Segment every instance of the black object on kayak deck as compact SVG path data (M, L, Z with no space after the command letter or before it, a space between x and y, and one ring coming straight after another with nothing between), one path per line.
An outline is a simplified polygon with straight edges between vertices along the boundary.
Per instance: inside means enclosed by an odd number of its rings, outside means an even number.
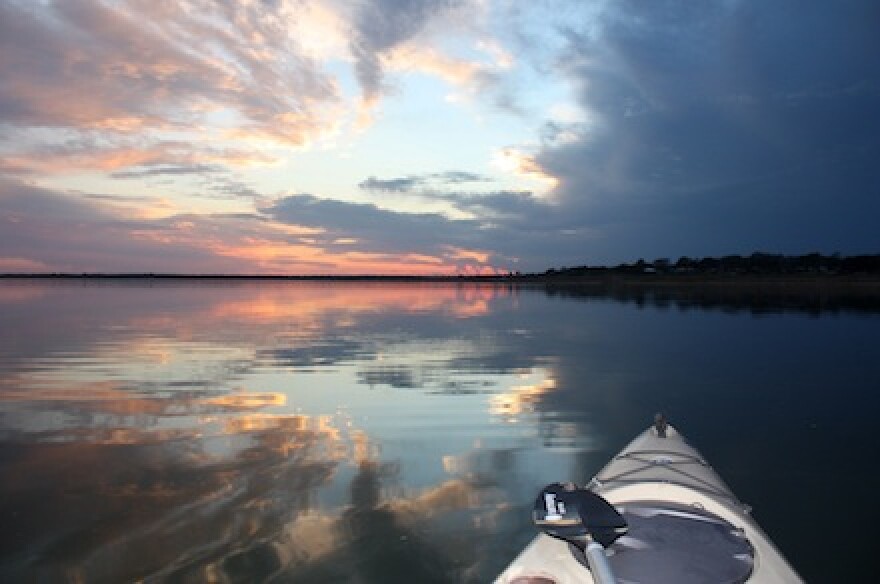
M627 531L627 522L620 513L609 503L605 499L589 490L559 483L555 483L545 487L536 498L533 514L534 523L546 534L573 543L583 550L592 539L606 548Z

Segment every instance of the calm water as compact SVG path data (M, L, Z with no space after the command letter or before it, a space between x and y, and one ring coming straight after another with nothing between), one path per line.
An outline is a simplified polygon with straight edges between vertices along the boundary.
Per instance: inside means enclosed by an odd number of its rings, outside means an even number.
M661 410L701 449L799 571L810 581L855 581L876 573L873 558L878 520L877 429L880 418L880 315L869 307L825 313L763 303L757 311L746 305L614 299L500 286L337 283L70 282L0 281L0 581L118 582L146 578L184 582L481 582L491 580L534 535L528 516L535 492L555 480L585 481Z

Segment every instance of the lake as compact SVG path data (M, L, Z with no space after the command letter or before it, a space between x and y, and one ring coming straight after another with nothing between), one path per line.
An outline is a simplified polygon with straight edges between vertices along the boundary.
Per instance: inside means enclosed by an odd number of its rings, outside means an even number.
M534 496L549 481L586 481L661 411L700 449L807 581L865 581L873 577L880 476L875 458L880 417L880 310L869 304L827 307L751 297L748 301L661 295L611 296L562 288L471 283L308 282L147 280L0 280L0 581L119 582L141 579L181 582L490 582L536 533L529 520Z

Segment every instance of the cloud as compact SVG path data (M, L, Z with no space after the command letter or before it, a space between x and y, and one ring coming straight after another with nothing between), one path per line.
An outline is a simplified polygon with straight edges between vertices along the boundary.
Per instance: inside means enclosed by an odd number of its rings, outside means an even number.
M531 181L541 185L546 189L555 187L558 181L555 177L547 173L540 163L536 161L535 157L529 154L512 147L500 149L493 155L493 165L502 170L512 174L521 179Z
M373 206L334 202L325 206L319 203L313 210L321 212L301 214L295 208L283 215L292 223L305 216L340 233L355 233L360 246L372 245L385 251L412 242L412 249L433 253L454 249L487 251L485 263L509 269L540 270L559 265L560 257L569 265L581 265L575 259L583 257L584 243L595 241L599 234L597 227L580 225L572 213L572 208L554 199L536 195L533 191L501 189L482 191L456 188L463 184L474 182L489 183L489 179L481 175L454 171L385 179L369 178L358 186L379 193L403 193L431 201L444 201L464 219L453 219L441 214L424 214L398 213ZM337 224L334 217L350 217L344 224ZM365 222L359 228L358 221Z
M303 195L285 197L256 213L181 213L166 207L158 217L153 212L155 200L91 194L63 193L0 178L0 266L9 271L226 273L235 274L270 273L297 274L432 274L490 270L507 261L479 246L479 223L451 220L439 214L407 214L383 210L373 205L345 203ZM245 185L227 184L233 195L261 197Z
M879 10L867 0L793 8L785 3L570 2L499 5L471 1L371 0L361 3L297 1L223 3L72 0L61 2L0 2L0 171L36 182L84 173L83 180L122 179L113 187L140 201L166 196L152 192L166 180L189 197L227 198L241 211L251 200L265 206L244 216L152 214L94 194L74 196L15 181L2 183L20 194L31 189L50 212L43 236L60 246L52 251L37 236L40 211L10 228L34 245L32 253L6 236L17 252L3 253L9 265L74 266L73 250L96 249L100 258L82 265L118 265L119 250L98 245L99 235L124 239L141 266L159 264L144 258L176 244L193 257L267 271L392 269L409 260L421 270L473 262L538 270L557 265L626 261L643 256L718 255L764 249L786 253L817 250L857 253L875 252L880 241L869 219L880 212L880 118L874 115L880 102L880 44L873 26ZM458 170L414 173L406 167L361 181L358 192L321 192L321 197L377 197L450 213L410 213L298 194L267 204L259 189L295 193L279 174L251 172L251 167L287 163L294 150L353 125L358 102L376 102L396 75L422 73L455 86L455 91L529 115L534 141L508 126L479 126L517 143L493 141L497 154L493 164L509 171L507 183L496 185L484 174ZM82 231L58 234L65 210L82 218ZM138 182L150 185L148 194L132 193Z
M145 152L126 163L140 165L173 134L178 143L163 164L187 164L194 158L210 158L223 141L248 139L254 144L300 147L338 129L343 106L336 80L299 46L286 22L295 15L296 5L288 2L218 3L187 2L161 3L139 1L113 2L74 0L42 3L0 3L0 65L5 81L0 87L0 123L27 131L54 146L71 134L85 146L88 142L97 153L124 146ZM18 152L13 161L19 167L38 167L34 152ZM67 159L88 166L90 160Z
M198 271L239 272L243 266L216 254L209 247L210 239L192 236L192 228L183 227L178 216L160 220L140 220L130 218L130 213L123 214L120 206L104 200L68 195L32 186L10 179L0 179L0 257L18 259L21 267L27 262L41 266L43 271L192 272L195 266L200 266ZM212 227L205 227L206 232L216 228L220 220L215 218ZM234 233L233 227L227 224L227 231Z
M223 165L217 164L194 163L186 165L161 164L137 168L130 170L112 172L108 176L115 179L131 179L138 180L189 177L196 177L199 181L192 191L188 193L190 197L197 198L231 200L238 200L245 199L256 200L260 198L261 194L245 181L239 179Z
M426 189L442 185L483 182L490 182L489 178L479 174L465 171L447 171L442 172L385 179L380 179L372 176L359 183L358 187L364 190L380 193L396 193L411 192L417 189Z
M535 198L531 191L521 191L502 190L486 193L454 192L432 192L432 197L452 203L458 209L487 222L502 219L504 227L508 229L521 229L540 228L542 220L549 217L553 214L553 207Z
M387 90L385 77L387 72L417 72L437 77L459 88L463 88L468 96L484 93L496 94L496 105L515 110L512 96L501 93L501 73L511 68L515 60L501 44L484 30L486 17L491 10L487 3L469 0L368 0L361 3L351 16L352 32L349 47L354 63L355 75L361 89L363 110L369 110ZM466 39L484 58L475 55L473 50L455 54L449 41L457 38Z
M260 211L276 221L292 225L322 229L321 238L332 245L335 240L355 241L360 252L387 254L410 254L406 257L420 257L429 262L437 262L437 269L453 266L460 268L469 265L476 265L501 267L510 261L501 256L483 251L487 241L481 234L482 227L479 221L452 219L438 213L405 213L383 209L373 204L344 202L320 198L306 194L285 196ZM484 261L475 261L476 257Z
M433 177L443 182L453 184L475 182L486 182L490 179L482 175L475 173L463 171L446 171L446 172L430 175Z
M423 183L422 178L413 176L388 179L379 179L372 176L358 184L359 188L370 191L395 193L400 192L406 192Z
M150 167L145 169L114 172L110 174L111 178L126 179L152 177L167 175L176 176L180 175L203 174L222 172L224 168L218 165L198 164L188 166L180 165L161 165Z
M780 251L814 249L851 251L875 249L880 242L868 219L880 213L880 174L874 161L880 153L880 118L872 114L880 104L880 43L871 23L878 21L877 7L870 1L852 1L837 5L790 6L785 3L695 2L612 2L591 26L574 21L561 30L568 44L554 66L578 88L579 101L591 121L564 140L545 145L533 160L540 170L560 181L554 194L567 217L563 229L590 231L589 240L574 238L579 247L565 250L559 261L622 260L648 255L709 254L768 248Z
M244 143L256 159L272 148L302 148L339 133L357 114L363 117L381 96L383 70L424 72L461 86L486 87L495 69L510 66L500 46L489 39L484 44L500 66L453 55L439 44L441 25L465 22L462 14L474 8L467 1L375 0L356 4L294 0L225 3L188 0L172 3L142 1L73 0L41 3L5 1L0 5L0 66L5 80L0 89L0 123L40 146L26 149L9 142L2 152L2 169L19 173L103 169L110 163L100 160L111 150L128 150L127 157L116 157L113 171L143 164L185 165L205 161L224 144L240 149ZM364 99L359 114L350 96L345 96L337 62L351 62ZM91 157L85 149L78 156L54 157L41 162L39 153L47 147L70 147L71 140L95 152ZM155 163L155 150L172 141L178 145ZM475 33L465 27L453 26L466 36Z
M188 142L166 140L144 141L137 137L99 137L90 132L75 138L40 144L30 147L15 145L12 151L0 152L0 171L20 175L53 175L85 171L111 172L113 178L134 178L139 175L146 176L162 174L186 174L184 168L209 168L267 166L277 162L273 156L257 151L233 147L201 146ZM180 172L167 172L178 168Z
M381 93L382 73L380 54L410 39L423 29L430 18L448 8L449 2L430 0L369 0L360 4L354 20L355 27L350 49L356 61L355 72L366 102L376 101Z
M13 179L0 179L0 263L12 271L28 271L28 266L39 271L88 272L228 273L233 274L266 273L317 273L351 268L344 258L336 258L322 247L314 245L312 236L321 230L294 229L287 225L270 222L266 217L252 213L181 213L149 198L136 198L59 192L37 187ZM153 212L158 205L162 211L157 217Z
M305 193L283 197L261 211L276 220L295 225L320 228L333 237L351 237L367 245L372 245L374 250L389 251L404 249L425 251L449 244L450 239L464 238L476 225L468 221L455 221L434 213L403 213L382 209L371 203L353 203L319 198Z
M491 69L484 64L474 60L455 57L414 40L397 47L383 55L380 60L380 64L383 70L394 71L417 71L435 76L455 86L477 86L488 85L492 78Z
M481 249L492 249L500 256L523 259L523 268L540 270L553 265L627 261L637 257L741 252L762 248L796 252L811 249L871 251L880 243L866 218L877 214L880 179L872 161L880 152L880 123L871 113L880 100L880 86L876 82L880 50L869 25L877 10L868 2L850 2L840 11L814 6L794 14L777 6L751 6L734 2L701 5L623 2L584 7L577 3L560 5L557 16L539 24L517 21L507 38L519 39L517 60L528 62L541 76L562 76L575 89L577 107L555 108L539 131L540 146L515 146L498 151L495 163L545 195L536 196L524 189L481 193L449 188L425 174L367 179L358 185L369 192L411 194L446 201L473 219Z

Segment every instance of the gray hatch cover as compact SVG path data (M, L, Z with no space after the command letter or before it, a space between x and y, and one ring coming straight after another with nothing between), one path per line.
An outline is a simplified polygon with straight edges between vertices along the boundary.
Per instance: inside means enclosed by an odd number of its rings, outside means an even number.
M723 519L695 507L665 503L640 502L617 506L629 525L629 532L608 548L609 560L617 582L621 584L738 584L746 581L752 573L754 561L754 549L742 531ZM572 550L580 562L585 563L582 552Z

